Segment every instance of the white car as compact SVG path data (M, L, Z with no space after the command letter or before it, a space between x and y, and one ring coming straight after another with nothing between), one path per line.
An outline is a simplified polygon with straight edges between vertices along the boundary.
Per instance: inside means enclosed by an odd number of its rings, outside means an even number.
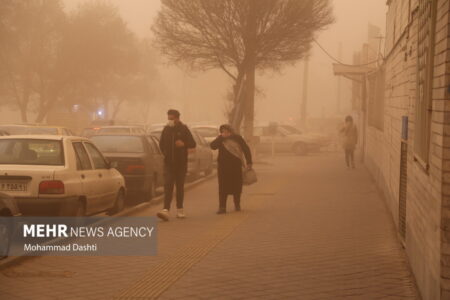
M218 135L220 135L219 126L211 125L196 125L191 127L196 130L199 135L200 135L207 141L208 145L217 138ZM218 150L213 150L213 157L214 163L216 163L218 156Z
M123 209L125 200L125 182L122 176L104 157L91 141L85 138L72 136L38 135L0 136L0 191L15 198L20 210L23 215L71 215L80 216L89 215L105 211L109 213L115 213Z

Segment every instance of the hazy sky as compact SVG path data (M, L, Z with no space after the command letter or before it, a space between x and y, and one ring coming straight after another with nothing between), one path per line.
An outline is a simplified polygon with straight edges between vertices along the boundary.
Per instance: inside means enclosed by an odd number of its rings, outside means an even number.
M170 107L177 107L181 109L185 119L224 122L224 98L230 83L226 77L219 71L213 71L206 74L186 74L175 67L160 66L161 80L161 91L166 90L156 95L164 104L155 106L150 122L161 122L164 118L164 110ZM363 42L367 41L367 27L369 23L381 27L384 34L386 6L384 0L333 0L335 22L325 31L318 34L318 41L332 54L338 58L338 44L342 43L342 60L347 63L351 63L353 52L360 49ZM256 108L256 116L259 121L280 121L298 117L300 108L302 73L302 64L298 62L296 66L286 68L279 74L266 74L257 77L257 86L263 93L257 97ZM310 80L308 97L309 101L308 108L309 116L331 115L336 113L336 98L337 82L332 72L331 61L318 47L314 45L310 66ZM149 36L151 24L160 7L160 0L104 0L112 3L118 7L122 16L132 30L142 37ZM342 79L342 89L343 113L349 111L350 85L347 79ZM72 9L85 0L65 0L67 9Z

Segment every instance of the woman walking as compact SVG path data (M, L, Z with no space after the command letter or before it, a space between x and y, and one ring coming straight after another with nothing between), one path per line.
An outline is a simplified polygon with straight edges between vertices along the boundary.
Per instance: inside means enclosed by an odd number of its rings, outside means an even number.
M241 211L240 200L242 191L243 179L243 169L252 167L252 158L250 150L244 139L239 135L234 133L234 131L230 125L220 125L220 134L215 140L211 142L211 148L214 150L218 149L218 170L219 192L219 207L218 214L222 214L226 213L226 204L228 195L233 195L234 199L235 211Z
M343 146L345 153L345 157L346 163L348 168L355 168L354 157L354 153L358 139L358 134L356 126L353 121L353 118L350 116L346 116L344 127L340 131L342 138Z

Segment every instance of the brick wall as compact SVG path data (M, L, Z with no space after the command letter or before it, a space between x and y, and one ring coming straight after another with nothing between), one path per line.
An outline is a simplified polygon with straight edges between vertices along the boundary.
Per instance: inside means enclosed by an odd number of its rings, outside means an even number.
M450 67L449 24L450 23L449 16L450 5L448 0L439 0L437 8L436 35L435 57L434 66L433 99L433 110L435 113L433 120L433 140L434 153L440 160L442 188L441 191L442 196L441 211L441 237L441 299L450 299L450 104L448 90L450 83Z
M388 56L385 62L386 76L384 114L384 131L368 126L366 132L366 164L379 186L384 192L388 206L397 225L398 219L400 172L401 120L402 116L408 116L409 122L407 189L406 237L404 242L411 266L423 299L450 299L450 103L447 91L449 83L450 58L449 53L449 0L438 0L433 87L431 133L429 164L428 170L416 160L414 151L416 87L417 83L417 36L418 29L417 10L417 0L411 1L411 9L406 9L405 0L391 0L389 6L386 35Z

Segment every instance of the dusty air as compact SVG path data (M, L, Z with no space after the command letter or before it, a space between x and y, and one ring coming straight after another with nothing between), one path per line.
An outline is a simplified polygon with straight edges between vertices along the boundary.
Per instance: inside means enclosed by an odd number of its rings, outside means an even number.
M450 101L450 0L0 0L0 299L6 299L326 299L395 299L450 300Z

